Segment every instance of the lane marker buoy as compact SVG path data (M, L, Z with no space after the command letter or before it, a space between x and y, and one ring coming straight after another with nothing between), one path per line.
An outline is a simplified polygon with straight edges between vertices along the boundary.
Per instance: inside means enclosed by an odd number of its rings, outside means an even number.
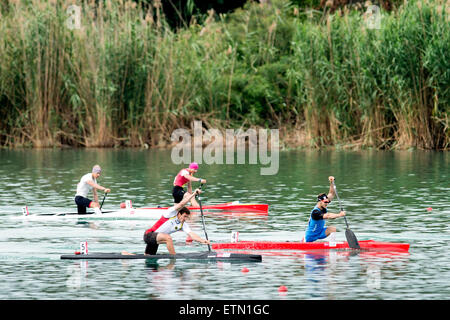
M278 288L279 293L280 292L287 292L288 291L286 286L282 285Z

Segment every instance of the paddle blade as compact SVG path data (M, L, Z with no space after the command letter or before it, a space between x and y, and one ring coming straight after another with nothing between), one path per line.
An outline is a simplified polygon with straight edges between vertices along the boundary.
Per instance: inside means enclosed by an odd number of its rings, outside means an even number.
M355 235L351 230L347 228L345 232L345 234L349 247L353 249L360 249L360 246L357 239Z

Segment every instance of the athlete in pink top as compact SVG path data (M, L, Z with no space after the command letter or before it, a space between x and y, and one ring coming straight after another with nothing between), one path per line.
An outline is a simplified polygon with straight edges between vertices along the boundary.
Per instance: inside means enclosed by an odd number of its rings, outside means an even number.
M181 169L175 178L173 184L174 185L172 193L174 199L174 203L180 203L184 197L189 197L192 193L192 187L191 182L195 182L206 183L206 180L204 179L194 177L193 174L196 173L199 167L197 163L193 162L187 168ZM194 207L200 207L194 197L191 200L191 205ZM187 185L187 191L183 188L186 183Z

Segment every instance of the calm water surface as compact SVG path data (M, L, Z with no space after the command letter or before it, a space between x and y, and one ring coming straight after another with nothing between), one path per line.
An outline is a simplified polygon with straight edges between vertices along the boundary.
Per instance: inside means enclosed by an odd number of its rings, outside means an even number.
M112 189L105 202L104 209L115 209L127 199L132 200L134 207L170 205L172 180L181 167L172 163L169 151L137 150L0 150L0 299L278 299L282 300L317 299L450 299L449 202L450 174L448 153L412 151L398 152L363 151L290 151L280 153L280 168L277 175L261 176L259 165L201 165L198 176L208 180L207 188L202 196L203 205L231 201L266 203L270 205L268 217L220 215L206 215L207 232L212 241L228 241L232 230L240 231L240 240L299 240L303 237L308 218L317 194L328 190L327 176L333 175L351 227L359 240L373 240L411 243L410 254L392 254L374 255L337 252L325 254L299 254L291 256L263 255L263 263L206 263L187 261L148 263L142 260L80 261L60 260L60 254L70 254L78 250L80 241L88 241L90 252L144 251L143 232L156 220L144 219L96 219L54 218L28 219L21 216L21 208L26 205L32 213L58 212L76 209L73 202L77 181L97 163L103 166L103 173L99 183ZM177 232L174 236L177 252L199 251L207 248L198 244L185 244L185 234ZM339 219L330 222L338 228L338 240L344 240L345 220ZM201 219L195 214L190 224L203 237ZM338 212L338 202L334 200L329 207L330 212ZM281 294L277 290L283 284L289 292ZM248 274L241 271L243 267L249 268ZM166 252L165 246L160 246L160 252Z

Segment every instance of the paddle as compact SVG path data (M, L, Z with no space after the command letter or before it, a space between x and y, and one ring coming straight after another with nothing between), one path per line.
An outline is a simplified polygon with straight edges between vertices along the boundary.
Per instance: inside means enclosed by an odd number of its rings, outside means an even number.
M205 235L206 240L209 240L208 237L206 230L204 219L204 215L203 213L202 206L201 202L200 197L198 194L196 197L199 203L201 214L203 227ZM211 248L210 244L208 244L208 248L209 252L211 252ZM200 185L200 191L202 188L203 184Z
M360 249L360 247L357 239L355 235L349 228L349 226L346 218L344 215L345 222L347 227L345 233L345 234L349 247L355 249ZM339 202L340 210L343 211L342 205L338 195L336 187L334 182L333 180L333 185L335 193L336 196Z
M107 194L105 191L104 196L102 202L100 206L100 210L101 210Z

